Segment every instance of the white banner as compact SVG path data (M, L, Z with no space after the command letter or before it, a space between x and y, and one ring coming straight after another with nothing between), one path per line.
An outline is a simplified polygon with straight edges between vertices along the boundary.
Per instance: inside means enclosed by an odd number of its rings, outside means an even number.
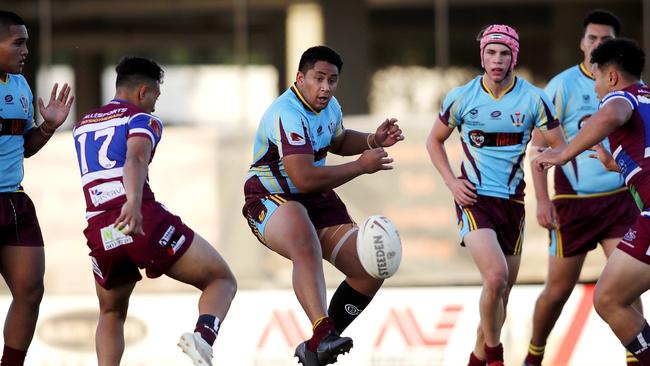
M475 287L442 288L390 288L381 290L372 303L344 334L353 338L355 346L350 353L339 357L338 366L405 366L466 365L469 354L473 347L478 321L478 300L481 288ZM239 291L215 344L215 365L248 366L295 366L298 362L293 356L295 346L310 336L310 325L291 290L276 291ZM167 366L190 365L190 360L175 346L181 333L192 330L196 321L198 294L143 295L137 294L132 297L126 327L126 347L122 366ZM36 335L29 351L26 365L43 366L76 366L95 365L94 336L97 318L97 300L92 296L46 296L42 304ZM556 366L601 366L624 365L624 349L592 308L593 286L577 286L549 340L544 364ZM520 365L525 355L530 337L533 306L542 286L515 286L509 306L508 317L502 335L508 365ZM10 299L4 296L0 301L2 309L6 309Z

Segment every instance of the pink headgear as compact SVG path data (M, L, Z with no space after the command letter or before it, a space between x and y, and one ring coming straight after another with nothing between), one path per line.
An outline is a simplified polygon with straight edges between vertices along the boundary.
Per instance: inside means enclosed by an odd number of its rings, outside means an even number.
M510 49L512 54L512 61L510 70L512 71L517 63L519 50L519 37L517 31L513 28L507 25L495 24L487 27L480 36L480 47L481 57L482 57L485 46L491 43L498 43L504 45Z

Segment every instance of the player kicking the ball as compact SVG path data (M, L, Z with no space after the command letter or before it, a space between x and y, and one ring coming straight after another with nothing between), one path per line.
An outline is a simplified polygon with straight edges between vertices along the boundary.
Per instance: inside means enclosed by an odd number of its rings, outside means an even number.
M292 277L295 294L312 324L313 336L298 346L295 354L302 365L326 365L336 362L337 356L348 351L352 346L352 340L339 334L365 309L384 281L372 277L361 267L355 247L357 228L342 202L333 189L361 175L391 169L392 160L384 149L404 139L395 119L387 119L372 133L363 133L343 128L341 107L333 96L336 90L342 65L341 57L333 50L323 45L307 49L301 57L295 83L271 104L262 118L254 143L254 158L244 186L245 202L243 213L256 237L271 250L291 260L293 265ZM327 260L347 276L334 293L328 309L326 302L326 292L322 260ZM341 165L324 165L328 151L343 156L362 154L358 159ZM349 313L345 307L356 309Z
M125 57L116 68L117 76L115 98L105 105L88 113L75 125L73 133L87 208L88 226L84 231L90 251L100 310L95 342L99 366L119 365L124 349L124 328L130 296L137 282L142 278L138 268L145 268L148 277L153 278L165 275L195 287L202 291L198 305L199 315L194 332L182 334L179 345L197 366L212 366L212 345L236 291L236 282L227 264L214 248L156 200L148 182L148 166L161 139L163 130L162 122L152 114L158 97L164 71L152 60L136 57Z

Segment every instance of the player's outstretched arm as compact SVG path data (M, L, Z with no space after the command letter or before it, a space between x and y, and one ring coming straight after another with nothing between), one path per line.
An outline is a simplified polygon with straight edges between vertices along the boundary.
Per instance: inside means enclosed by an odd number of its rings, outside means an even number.
M298 154L288 155L282 158L283 165L291 180L302 193L306 193L323 192L337 187L363 174L371 174L381 170L389 170L393 168L390 164L394 161L388 157L388 153L383 148L367 149L361 154L357 160L339 165L313 166L314 159L313 155L307 154Z
M603 140L610 132L626 123L630 118L633 112L632 108L628 102L622 99L612 99L604 105L594 114L588 119L580 131L568 145L558 148L548 149L535 159L535 163L538 170L547 169L553 165L562 165Z
M38 102L39 112L45 121L37 128L33 128L25 135L24 148L24 156L27 158L32 156L42 148L53 134L57 128L61 126L68 116L71 106L74 100L74 96L70 95L71 88L66 82L63 86L57 96L58 83L53 86L51 93L50 99L46 107L41 97L38 98Z
M444 144L454 130L446 126L439 118L435 123L426 142L426 146L431 160L443 179L448 188L451 192L455 201L464 206L468 206L474 204L477 198L476 189L472 183L465 179L456 178L451 168Z
M142 195L143 187L148 174L148 165L151 159L152 147L152 142L147 137L135 136L127 139L127 154L125 164L123 170L123 183L125 188L127 200L121 209L120 215L114 223L114 226L125 234L144 234L142 226L142 222L143 218L141 213Z
M388 147L392 146L398 142L404 140L404 136L398 124L396 118L386 118L378 127L375 133L365 133L353 130L346 129L345 132L333 140L330 150L332 153L343 156L357 155L368 149L380 147Z

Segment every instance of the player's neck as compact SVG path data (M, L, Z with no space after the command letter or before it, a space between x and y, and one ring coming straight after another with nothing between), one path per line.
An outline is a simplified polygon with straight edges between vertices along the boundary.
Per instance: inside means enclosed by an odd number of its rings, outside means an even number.
M511 72L503 79L498 81L492 79L485 74L483 75L482 79L484 87L487 88L491 95L498 99L510 89L513 83L514 79L512 72Z
M8 79L8 73L2 72L0 72L0 82L4 82L3 83L7 81Z

